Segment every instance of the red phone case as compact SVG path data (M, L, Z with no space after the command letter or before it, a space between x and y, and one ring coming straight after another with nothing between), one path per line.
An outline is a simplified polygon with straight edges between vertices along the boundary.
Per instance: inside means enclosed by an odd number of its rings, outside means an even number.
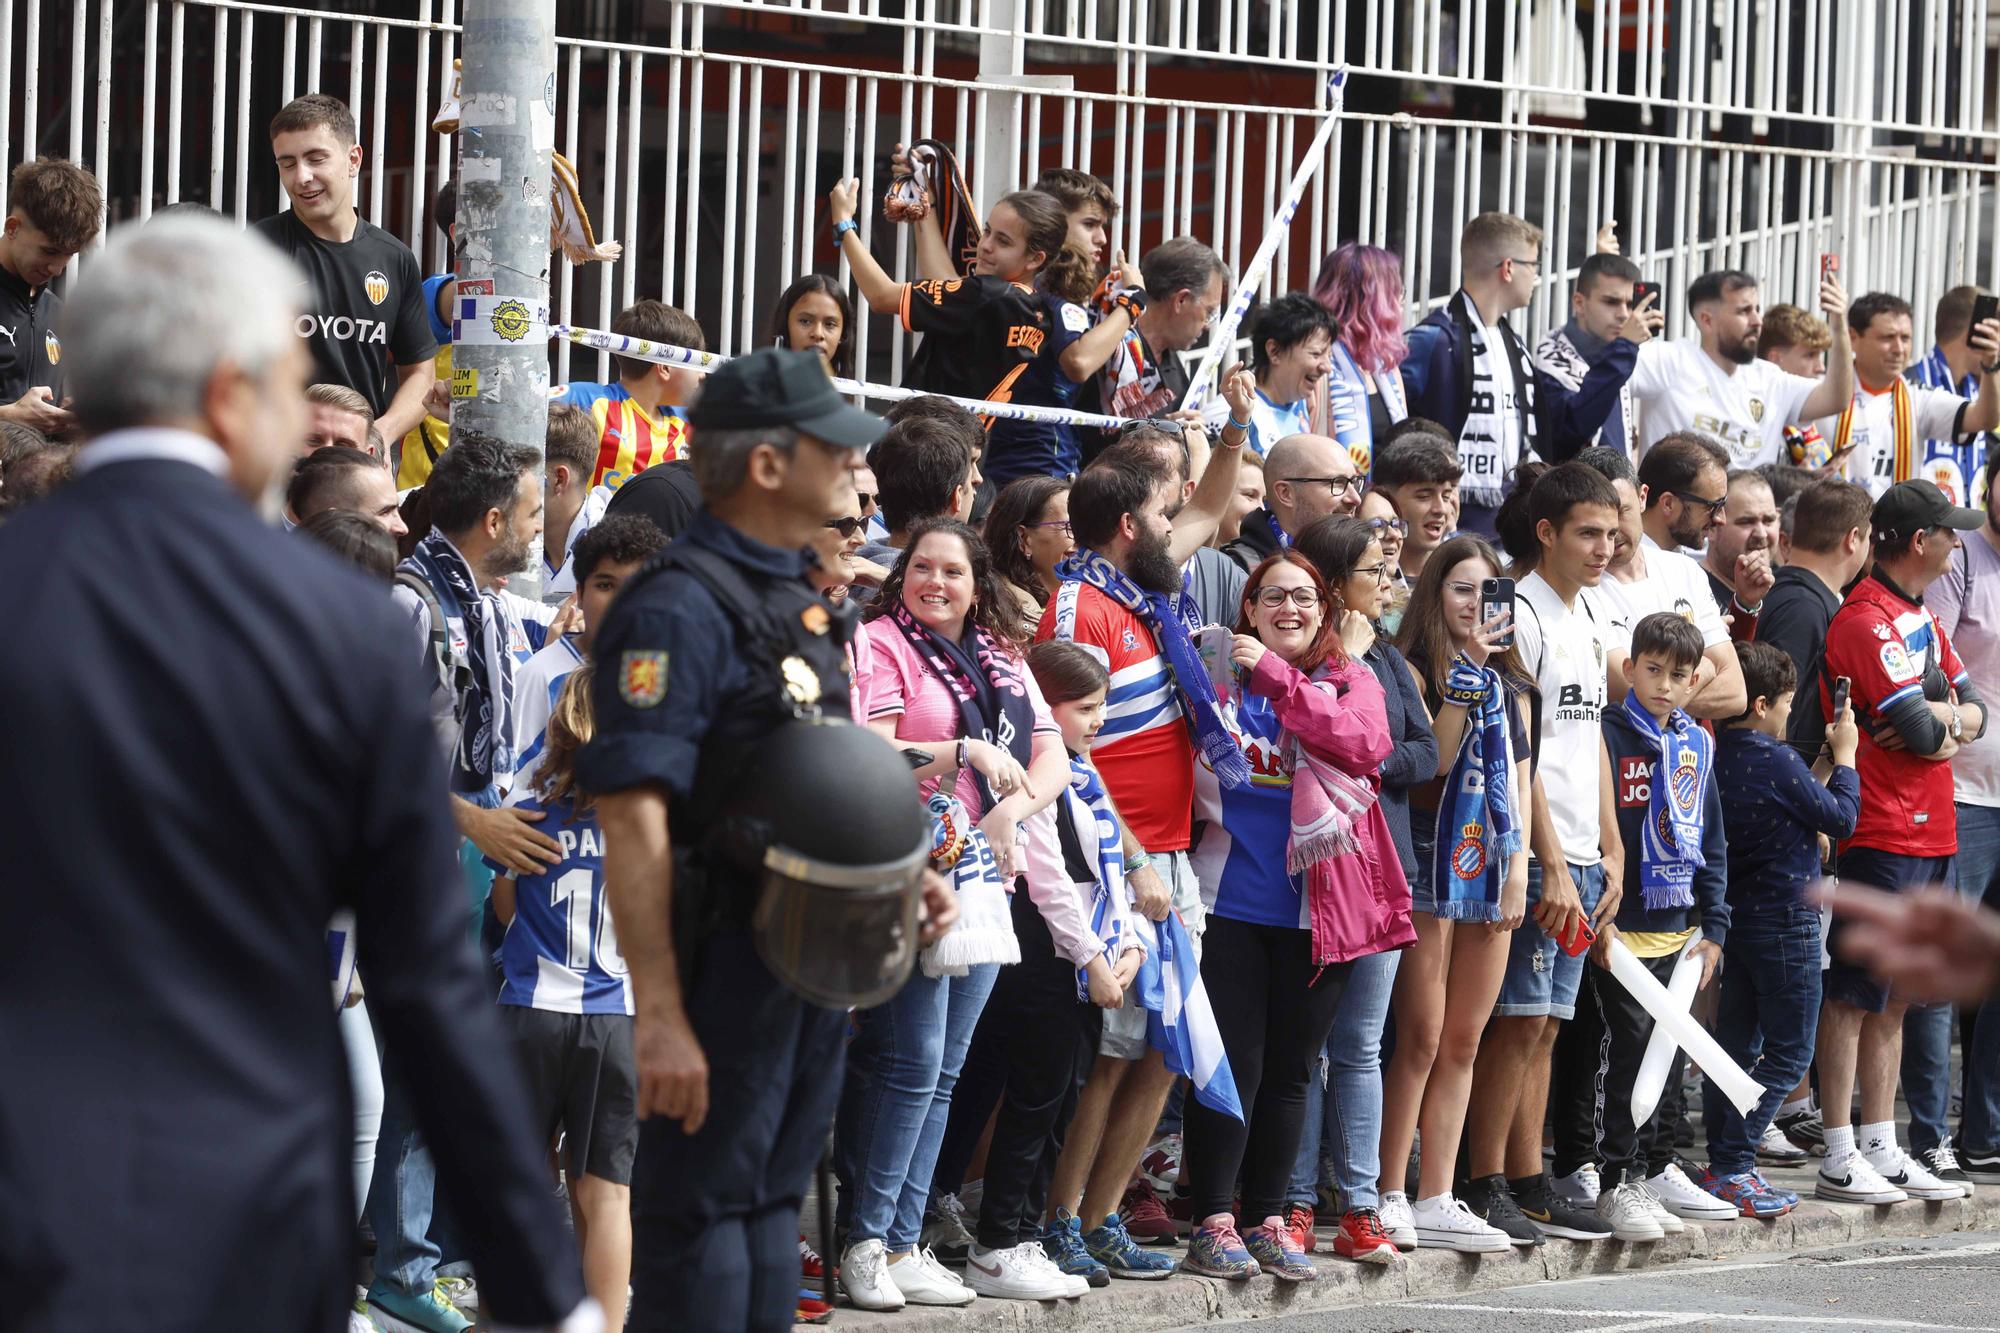
M1582 955L1594 944L1596 936L1587 918L1580 918L1576 929L1569 939L1559 941L1565 953L1573 957Z

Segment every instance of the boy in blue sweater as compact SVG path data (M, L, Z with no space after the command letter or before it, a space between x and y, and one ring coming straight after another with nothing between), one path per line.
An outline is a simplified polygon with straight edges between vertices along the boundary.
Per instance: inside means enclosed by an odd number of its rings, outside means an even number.
M1664 985L1689 945L1703 964L1703 985L1714 975L1728 930L1727 853L1710 736L1682 710L1693 693L1704 637L1690 620L1669 611L1646 616L1633 629L1629 669L1630 689L1621 706L1605 710L1602 727L1613 779L1620 835L1626 850L1621 903L1614 922L1604 925L1592 959L1603 969L1611 940L1620 939ZM1683 1217L1715 1219L1734 1217L1738 1209L1704 1192L1674 1163L1672 1135L1657 1109L1645 1125L1633 1124L1629 1096L1655 1024L1648 1012L1607 972L1591 974L1610 1042L1601 1145L1605 1159L1597 1214L1622 1241L1651 1240L1684 1228ZM1677 1051L1666 1082L1669 1087L1680 1079L1683 1057Z
M1849 704L1824 732L1832 759L1823 786L1795 748L1785 743L1798 670L1788 654L1771 644L1751 642L1737 645L1750 707L1719 733L1716 770L1728 824L1728 898L1732 911L1714 1035L1725 1050L1766 1089L1746 1118L1710 1083L1704 1091L1704 1118L1711 1162L1702 1186L1751 1217L1776 1217L1796 1205L1797 1195L1771 1186L1756 1169L1757 1146L1780 1106L1812 1062L1821 1000L1821 920L1804 896L1821 875L1820 835L1837 840L1851 836L1860 810L1860 781L1854 765L1859 733Z

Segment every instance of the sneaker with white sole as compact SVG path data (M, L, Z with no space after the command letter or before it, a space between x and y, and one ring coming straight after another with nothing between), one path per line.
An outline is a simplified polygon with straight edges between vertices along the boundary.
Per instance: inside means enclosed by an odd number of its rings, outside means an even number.
M1977 1151L1961 1147L1954 1147L1955 1155L1969 1182L1984 1184L2000 1184L2000 1151Z
M925 1247L895 1260L889 1265L889 1274L907 1304L927 1306L959 1306L971 1303L978 1296L938 1260L933 1251Z
M945 1194L935 1199L926 1213L919 1240L919 1247L936 1251L947 1262L959 1262L973 1243L973 1236L967 1207L959 1194Z
M1662 1239L1665 1231L1654 1215L1653 1205L1637 1182L1623 1182L1600 1192L1595 1209L1598 1218L1611 1227L1614 1239L1629 1242L1648 1242Z
M974 1245L968 1253L964 1284L980 1297L1023 1300L1058 1300L1080 1295L1089 1289L1086 1281L1065 1276L1049 1259L1038 1242L1030 1241L1006 1248L989 1250Z
M1419 1247L1419 1238L1415 1228L1412 1205L1404 1191L1385 1191L1380 1196L1379 1216L1384 1231L1399 1250L1407 1251Z
M1431 1198L1407 1205L1417 1247L1444 1249L1464 1253L1500 1253L1513 1248L1514 1240L1504 1231L1491 1225L1476 1215L1449 1191ZM1384 1196L1384 1214L1386 1218L1388 1197Z
M1678 1164L1670 1163L1658 1174L1649 1178L1645 1185L1671 1214L1684 1219L1711 1221L1729 1220L1740 1215L1739 1208L1710 1194L1692 1181Z
M1930 1201L1942 1201L1964 1197L1965 1189L1959 1185L1941 1180L1899 1146L1892 1144L1880 1151L1863 1154L1864 1158L1890 1187L1899 1189L1912 1198Z
M1790 1113L1780 1109L1773 1122L1791 1142L1814 1156L1824 1156L1826 1152L1824 1127L1821 1112L1814 1106Z
M1766 1128L1756 1149L1758 1161L1768 1165L1797 1165L1808 1161L1810 1157L1808 1150L1798 1145L1773 1121Z
M1564 1201L1587 1210L1594 1208L1601 1189L1600 1177L1595 1165L1587 1163L1576 1171L1565 1175L1551 1177L1551 1189L1556 1196Z
M881 1239L866 1239L850 1245L842 1255L838 1267L838 1283L852 1304L859 1309L882 1312L901 1310L907 1302L895 1279L890 1275L885 1244Z
M1664 1234L1678 1234L1686 1231L1686 1224L1684 1220L1667 1208L1659 1196L1644 1178L1634 1182L1647 1203L1652 1210L1655 1221L1659 1224Z
M1947 1135L1937 1146L1911 1155L1915 1161L1944 1183L1958 1186L1965 1197L1971 1197L1975 1192L1973 1181L1960 1162L1952 1139Z
M368 1314L378 1327L389 1333L463 1333L472 1326L472 1321L452 1305L440 1284L434 1280L432 1287L414 1295L379 1279L370 1288L367 1295Z
M1182 1138L1181 1133L1170 1133L1151 1145L1140 1161L1138 1172L1162 1194L1170 1194L1181 1176Z
M1876 1205L1899 1203L1910 1197L1904 1190L1890 1184L1860 1153L1851 1151L1842 1155L1837 1163L1831 1156L1820 1168L1814 1191L1815 1197L1823 1200Z

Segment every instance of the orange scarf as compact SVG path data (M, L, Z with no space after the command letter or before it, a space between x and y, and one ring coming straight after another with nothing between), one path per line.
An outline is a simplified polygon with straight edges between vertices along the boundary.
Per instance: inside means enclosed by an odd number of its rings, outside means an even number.
M1913 406L1908 383L1902 376L1896 376L1889 391L1892 401L1893 462L1892 482L1908 481L1914 476L1915 452ZM1857 407L1867 390L1858 387L1854 398L1839 416L1833 449L1836 455L1850 447ZM1872 469L1872 458L1867 465Z

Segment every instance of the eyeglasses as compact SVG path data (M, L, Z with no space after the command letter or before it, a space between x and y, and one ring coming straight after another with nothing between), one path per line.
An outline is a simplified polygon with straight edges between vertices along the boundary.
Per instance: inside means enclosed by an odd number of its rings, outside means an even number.
M1385 561L1374 566L1366 567L1358 567L1352 571L1354 577L1366 577L1372 579L1378 583L1392 582L1391 566Z
M1073 536L1073 526L1070 520L1058 520L1024 524L1023 527L1053 529L1065 537Z
M876 499L875 495L871 493L857 493L859 507L865 512L874 507Z
M842 517L827 520L824 526L829 529L837 530L843 539L851 539L863 525L864 520L857 517Z
M1280 608L1289 600L1302 609L1312 609L1319 604L1319 595L1316 589L1310 586L1287 588L1276 586L1265 586L1256 592L1256 602L1267 608Z
M1510 257L1510 259L1503 259L1498 267L1510 262L1518 266L1523 266L1538 270L1542 261L1537 257Z
M1339 498L1359 484L1361 479L1356 475L1338 477L1325 476L1315 477L1289 477L1280 479L1291 484L1298 485L1315 483L1328 485L1333 498Z
M1721 511L1728 501L1726 495L1719 499L1710 499L1688 492L1670 488L1669 493L1691 507L1705 507L1711 516Z
M1392 533L1399 537L1406 537L1410 526L1399 518L1374 517L1364 521L1371 531L1377 533Z

